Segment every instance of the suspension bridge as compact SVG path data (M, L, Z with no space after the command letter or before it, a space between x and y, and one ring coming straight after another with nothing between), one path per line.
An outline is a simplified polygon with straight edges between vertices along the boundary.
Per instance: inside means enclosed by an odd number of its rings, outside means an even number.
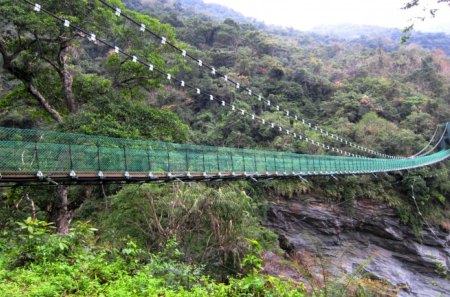
M450 157L450 123L448 123L437 145L440 149L436 152L430 154L398 159L301 154L271 151L229 148L126 139L47 131L7 128L0 128L0 182L28 183L40 181L58 183L104 182L141 182L182 180L187 181L235 179L300 178L311 176L360 175L407 170L430 165L443 161Z
M219 72L212 66L193 56L164 37L150 30L148 25L139 22L103 0L98 1L118 17L123 17L140 31L148 33L164 46L168 46L208 71L213 77L223 79L241 93L265 105L266 110L288 118L292 122L298 124L286 127L281 124L267 121L262 115L239 107L237 100L231 101L199 88L157 67L145 58L131 54L114 44L54 13L28 0L21 0L31 7L36 14L46 14L67 29L83 33L92 44L106 47L127 60L141 64L150 72L155 72L177 87L190 91L197 99L205 99L216 102L220 108L227 108L248 120L256 121L262 126L267 125L279 133L289 137L294 141L303 141L311 145L317 146L330 153L325 155L300 154L296 153L204 146L150 141L134 140L48 131L5 128L0 127L0 183L28 183L41 182L64 183L99 182L124 182L221 180L225 179L296 178L323 175L327 176L369 174L407 170L439 163L450 157L450 123L445 124L440 138L432 148L428 149L436 135L422 151L410 157L399 157L386 154L355 143L316 125L256 93L250 86L244 86L240 83ZM298 125L303 125L306 131L310 131L320 135L321 139L326 138L335 144L320 142L296 130Z

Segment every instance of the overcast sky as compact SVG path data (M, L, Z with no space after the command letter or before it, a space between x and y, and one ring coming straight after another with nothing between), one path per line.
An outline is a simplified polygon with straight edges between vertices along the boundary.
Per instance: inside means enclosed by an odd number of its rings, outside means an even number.
M404 28L410 23L411 17L428 15L421 10L426 7L431 8L441 8L434 19L429 19L424 22L416 21L416 29L423 31L441 31L450 32L450 7L445 4L436 4L437 0L421 0L422 6L409 10L402 10L400 9L407 0L202 0L205 2L220 4L231 8L241 13L246 16L251 17L269 24L291 27L302 30L309 30L316 26L341 24L346 23L376 25L386 27Z

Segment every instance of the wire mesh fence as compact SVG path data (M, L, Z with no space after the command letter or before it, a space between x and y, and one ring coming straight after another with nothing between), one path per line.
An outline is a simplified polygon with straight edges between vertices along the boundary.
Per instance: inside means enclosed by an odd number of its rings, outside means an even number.
M0 128L0 172L32 172L57 173L74 171L79 172L151 172L156 174L181 173L199 173L204 174L233 173L245 173L314 174L336 174L378 172L402 170L430 165L442 161L450 156L450 150L443 150L433 154L416 158L400 159L385 159L346 157L340 156L299 154L283 152L217 147L136 140L48 131L7 128Z

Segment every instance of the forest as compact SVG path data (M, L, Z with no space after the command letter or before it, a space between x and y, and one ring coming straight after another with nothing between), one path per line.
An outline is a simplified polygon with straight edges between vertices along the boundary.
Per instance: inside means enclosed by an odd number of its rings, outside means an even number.
M37 9L35 2L0 0L0 127L39 129L134 139L314 154L327 154L323 148L299 141L226 110L207 98L180 86L176 81L133 61L133 56L141 57L163 72L232 102L270 121L293 127L314 141L323 142L325 137L315 130L287 118L282 111L273 111L262 102L248 96L244 87L238 88L231 82L237 81L276 104L358 144L395 156L410 156L421 150L427 143L438 125L450 121L450 41L446 34L419 34L403 45L398 41L401 32L384 33L347 40L331 34L325 35L264 26L229 12L219 18L199 12L207 9L196 1L81 0L73 1L41 0ZM311 177L306 180L276 180L191 183L60 185L8 185L0 183L0 296L397 296L398 290L386 282L365 276L360 268L353 274L330 275L318 256L323 278L318 281L311 265L298 261L283 248L279 235L266 225L270 204L280 200L297 201L302 194L317 196L330 205L342 205L349 216L355 215L355 202L364 199L391 207L403 225L409 227L420 242L422 231L430 225L443 232L450 232L450 167L448 161L428 167L382 175L332 177ZM280 265L287 265L296 271L303 281L266 272L268 255L278 255ZM438 280L447 279L447 267L438 262L434 268ZM214 70L227 75L228 82L203 65L214 65ZM100 40L119 46L123 56ZM353 149L341 143L333 143L345 150ZM174 47L186 50L189 55L180 54ZM135 24L145 24L144 30ZM191 56L202 62L193 62Z

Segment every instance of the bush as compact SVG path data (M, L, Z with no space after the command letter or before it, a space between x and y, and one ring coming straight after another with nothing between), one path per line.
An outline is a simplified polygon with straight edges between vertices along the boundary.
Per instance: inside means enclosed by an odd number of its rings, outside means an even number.
M221 277L238 272L240 268L240 262L248 250L247 238L254 239L262 243L266 249L276 245L277 236L259 224L259 213L262 205L254 200L240 187L232 184L217 188L200 185L173 184L171 185L156 185L128 186L112 198L111 206L106 210L101 220L105 222L104 233L106 240L116 245L115 238L121 238L129 236L134 240L142 243L154 251L159 251L173 239L177 239L179 249L183 254L183 260L191 263L204 264L208 271Z
M4 236L0 242L0 296L160 296L287 296L303 296L303 289L276 278L262 275L255 271L250 275L240 279L229 278L229 284L219 283L203 275L202 267L183 263L180 259L185 256L178 250L178 242L170 240L160 253L151 254L132 241L127 241L121 249L112 249L106 246L95 244L95 229L86 223L78 222L68 235L63 236L52 233L51 224L38 220L28 219L17 224L14 236Z

